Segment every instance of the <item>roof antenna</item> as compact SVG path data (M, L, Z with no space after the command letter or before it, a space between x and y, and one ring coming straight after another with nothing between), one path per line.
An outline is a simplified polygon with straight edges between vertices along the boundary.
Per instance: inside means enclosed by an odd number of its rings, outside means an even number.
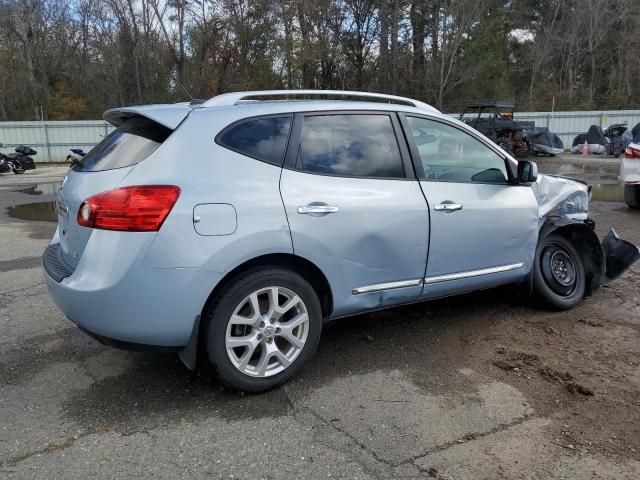
M190 105L198 105L202 104L206 102L206 100L202 99L194 99L189 92L182 84L182 83L176 80L176 82L184 91L189 97L190 99Z
M191 94L189 92L183 85L182 83L177 80L176 79L176 83L183 89L185 93L189 96L190 100L193 100L193 98Z

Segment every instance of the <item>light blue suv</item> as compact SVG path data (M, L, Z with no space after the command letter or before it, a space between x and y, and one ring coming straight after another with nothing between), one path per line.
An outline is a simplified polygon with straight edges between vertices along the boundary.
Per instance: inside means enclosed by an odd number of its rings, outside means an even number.
M126 348L150 347L178 351L186 366L194 368L198 357L213 367L226 386L246 391L264 391L293 377L314 354L324 321L400 304L422 301L505 284L519 284L520 290L552 308L571 308L601 283L606 273L606 255L587 218L588 186L566 179L538 175L534 162L518 162L473 129L423 103L407 98L358 92L322 91L264 91L223 94L204 102L119 108L105 112L105 119L117 128L69 171L58 194L59 225L43 257L44 274L53 299L68 318L102 342Z

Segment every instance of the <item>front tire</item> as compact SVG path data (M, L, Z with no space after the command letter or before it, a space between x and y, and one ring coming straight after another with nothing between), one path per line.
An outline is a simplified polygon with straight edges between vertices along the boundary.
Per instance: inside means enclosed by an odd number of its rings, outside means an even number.
M636 209L640 208L640 185L632 185L624 184L624 200L628 207Z
M533 296L537 303L543 307L555 310L567 310L576 306L584 297L586 286L586 276L582 258L573 245L565 238L557 234L551 234L540 241L536 253L533 270Z
M318 296L311 285L295 271L279 267L264 267L245 272L230 282L217 296L205 310L204 342L207 358L221 382L232 389L248 392L259 392L269 390L291 379L301 370L314 354L319 341L322 325L322 313Z

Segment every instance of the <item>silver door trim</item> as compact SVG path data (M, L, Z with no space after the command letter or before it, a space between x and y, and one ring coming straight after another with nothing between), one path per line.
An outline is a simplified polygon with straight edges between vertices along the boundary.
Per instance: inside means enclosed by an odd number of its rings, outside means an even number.
M352 289L352 294L355 295L395 289L411 287L417 287L422 286L423 280L421 279L415 279L411 280L390 282L368 285Z
M423 280L425 284L430 284L463 279L491 274L500 273L519 269L523 267L525 263L518 263L468 271L435 276L427 277Z

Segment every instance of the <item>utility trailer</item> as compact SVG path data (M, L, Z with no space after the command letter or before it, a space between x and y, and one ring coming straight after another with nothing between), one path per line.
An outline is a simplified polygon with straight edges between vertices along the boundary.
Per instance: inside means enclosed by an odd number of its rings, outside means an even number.
M506 151L518 157L526 157L532 153L532 147L524 132L535 127L535 122L514 120L514 103L507 101L478 101L468 104L459 119L474 128L489 138Z

